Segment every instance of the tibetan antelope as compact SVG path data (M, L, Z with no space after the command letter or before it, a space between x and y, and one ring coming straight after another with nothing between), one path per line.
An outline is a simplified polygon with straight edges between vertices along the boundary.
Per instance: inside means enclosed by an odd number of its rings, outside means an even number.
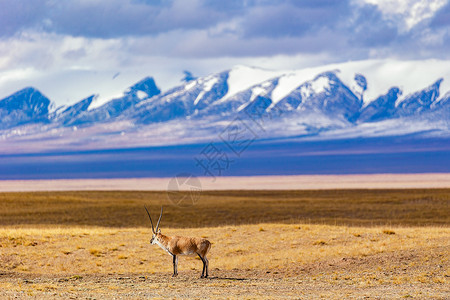
M177 267L179 255L193 255L197 254L203 262L203 268L201 278L208 278L208 270L209 262L206 256L211 247L211 243L207 240L203 238L191 237L175 236L169 237L161 233L159 226L163 212L163 207L161 207L161 212L155 229L149 212L144 205L145 210L146 210L151 222L153 235L150 241L151 244L156 244L171 255L173 258L173 265L174 271L172 277L176 277L178 273Z

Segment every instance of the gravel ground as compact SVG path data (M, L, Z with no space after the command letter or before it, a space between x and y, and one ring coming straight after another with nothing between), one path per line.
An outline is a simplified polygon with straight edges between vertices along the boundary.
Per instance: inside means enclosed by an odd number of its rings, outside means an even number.
M232 298L249 299L400 299L408 298L417 299L450 299L448 265L439 265L443 255L430 255L428 263L414 265L416 255L413 251L398 255L382 254L358 259L352 258L335 260L276 271L252 270L220 270L216 268L211 269L210 278L200 280L198 271L187 270L181 271L178 277L172 278L169 273L141 274L123 274L43 275L9 272L0 273L0 299L28 298L35 299L177 299L185 298L194 299L212 298L217 299L228 299ZM409 264L415 267L401 268L402 264Z

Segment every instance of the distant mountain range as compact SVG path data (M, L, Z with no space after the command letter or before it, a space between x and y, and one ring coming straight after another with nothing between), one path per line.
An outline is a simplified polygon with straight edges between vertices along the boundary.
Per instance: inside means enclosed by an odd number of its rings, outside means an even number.
M415 62L408 62L409 69L403 62L376 62L370 61L285 72L277 72L241 66L219 73L191 80L164 92L160 91L152 77L146 77L123 92L122 96L111 100L101 105L96 105L97 95L92 95L70 106L62 106L52 110L52 101L35 88L28 87L0 100L0 150L8 152L34 150L64 149L123 148L139 146L178 144L224 139L222 134L234 126L237 140L245 140L251 134L253 139L274 139L295 137L299 139L316 139L320 140L359 137L409 135L441 136L448 137L450 133L450 63L439 76L442 62L418 62L426 71L422 77L414 72ZM401 76L396 74L402 65Z

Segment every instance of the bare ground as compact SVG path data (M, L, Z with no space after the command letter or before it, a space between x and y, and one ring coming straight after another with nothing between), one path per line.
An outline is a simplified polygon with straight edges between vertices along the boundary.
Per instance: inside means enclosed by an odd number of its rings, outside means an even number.
M80 274L51 275L47 274L32 274L12 272L4 272L0 274L0 280L3 288L0 292L0 298L71 299L133 299L154 298L158 299L177 298L215 298L272 299L276 298L289 299L401 299L405 298L424 299L450 299L449 282L449 263L442 263L444 255L448 254L448 249L439 248L425 255L414 250L392 253L384 253L363 257L353 257L328 260L306 265L295 265L279 270L241 269L223 270L212 268L208 279L198 279L199 270L181 270L178 278L172 278L169 273Z
M449 190L335 191L247 191L206 192L195 206L183 208L168 207L162 223L163 233L206 237L214 243L210 255L210 279L200 279L201 264L198 259L180 257L178 278L171 278L171 258L158 247L149 245L149 230L142 204L149 203L150 212L157 211L163 194L146 192L14 193L0 195L0 299L142 299L146 298L173 299L189 298L236 299L450 299L450 267ZM276 216L283 216L295 212L297 221L284 223ZM210 217L210 221L189 228L193 219ZM304 214L310 218L306 225L297 214ZM342 216L347 225L336 225L336 220ZM233 225L222 226L223 220L231 220Z

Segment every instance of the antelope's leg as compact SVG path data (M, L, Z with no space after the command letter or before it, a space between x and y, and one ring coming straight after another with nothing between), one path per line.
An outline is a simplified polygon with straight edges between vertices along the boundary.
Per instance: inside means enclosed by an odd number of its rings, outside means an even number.
M206 257L206 255L204 258L206 262L206 273L205 278L209 277L208 276L209 261L208 260Z
M172 277L176 277L178 275L177 268L177 262L178 260L176 255L173 255L173 264L174 272L172 276Z
M198 253L197 253L200 258L201 259L203 263L203 267L202 271L201 278L204 278L205 271L206 267L206 263L203 257Z

